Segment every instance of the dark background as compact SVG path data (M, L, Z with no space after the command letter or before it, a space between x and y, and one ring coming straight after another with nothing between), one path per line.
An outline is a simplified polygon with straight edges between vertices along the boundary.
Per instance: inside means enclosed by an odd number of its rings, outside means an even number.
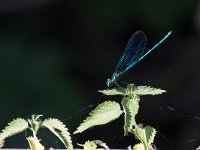
M106 79L110 78L119 59L122 54L128 40L135 31L140 29L144 31L148 38L147 50L155 44L171 29L174 33L157 49L120 79L124 81L138 85L149 85L167 90L167 93L157 96L142 96L140 110L136 122L151 125L156 128L158 133L155 142L156 146L161 150L191 150L196 148L200 143L200 110L200 98L199 94L200 74L200 2L196 0L175 0L161 1L157 0L149 1L142 0L138 1L129 0L125 1L115 0L90 0L86 1L70 0L65 1L61 0L20 0L16 1L12 0L0 0L0 98L1 102L0 113L0 124L1 130L10 121L17 117L29 118L31 114L43 114L44 118L49 117L55 117L61 119L67 126L71 134L81 122L97 104L111 98L105 97L96 91L106 88ZM82 143L87 140L91 140L100 139L104 141L112 148L125 148L136 143L133 136L123 138L123 116L121 118L107 125L93 128L79 135L71 135L74 143ZM28 147L26 139L28 133L9 138L5 143L6 147L18 148L23 147ZM55 148L63 148L62 144L56 142L56 138L42 130L38 136L44 140L41 141Z

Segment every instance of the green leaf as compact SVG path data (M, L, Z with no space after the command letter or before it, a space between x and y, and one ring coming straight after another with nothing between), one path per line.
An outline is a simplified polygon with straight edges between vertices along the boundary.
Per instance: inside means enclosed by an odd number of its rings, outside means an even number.
M104 90L99 90L99 92L109 96L116 95L128 96L128 95L132 96L139 95L137 96L144 95L156 95L161 94L167 91L163 90L147 86L137 86L137 88L134 84L130 84L125 88L123 87L110 89Z
M137 144L133 147L133 150L145 150L145 148L143 144L141 143Z
M16 118L18 119L15 119L9 123L8 122L8 126L5 127L0 134L0 141L2 141L8 137L12 136L21 132L22 132L28 128L28 122L25 120L21 118Z
M138 86L134 91L135 94L140 96L141 95L156 95L161 94L167 91L163 90L151 87L147 86Z
M106 149L110 149L109 148L106 144L107 143L105 143L100 140L94 140L94 143L97 145L102 147Z
M136 87L132 82L132 84L128 84L127 87L128 92L129 91L133 91L137 88Z
M97 146L93 141L86 141L84 145L84 150L96 150Z
M44 115L38 115L34 114L30 117L32 118L27 120L30 125L31 129L34 133L34 134L38 134L37 133L40 127L42 122L40 118Z
M107 101L99 105L91 112L89 117L85 119L81 125L80 123L80 125L74 133L74 134L83 132L84 131L89 128L94 127L92 126L102 125L106 124L118 118L122 113L121 109L119 104L113 101Z
M95 141L87 141L83 144L78 144L78 145L83 147L84 149L85 150L96 150L97 146L94 142Z
M0 147L1 149L4 145L5 140L4 142L4 140L0 140Z
M57 119L49 118L50 119L45 119L42 124L42 126L47 128L58 137L68 150L69 149L73 149L72 141L71 140L70 133L69 133L67 128L66 127L62 122Z
M29 145L31 150L44 150L45 149L43 145L41 144L37 138L37 137L34 138L30 136L30 137L27 138Z
M145 150L150 150L151 146L151 145L153 142L156 134L156 130L150 126L147 126L143 128L141 127L139 127L134 130L135 134L135 135L145 147Z
M135 123L136 123L135 121L135 117L138 112L139 106L139 97L136 96L133 98L124 97L122 100L122 104L125 115L124 120L125 120L124 131L125 136L129 134L127 133L130 132L131 128L132 130Z
M126 95L126 88L120 87L121 88L116 88L104 90L99 90L99 92L104 94L105 95L109 96L116 95Z
M97 146L104 147L102 148L108 149L110 148L106 145L107 144L101 141L102 140L98 140L90 141L89 140L84 143L86 144L76 144L84 148L84 150L96 150L97 148Z

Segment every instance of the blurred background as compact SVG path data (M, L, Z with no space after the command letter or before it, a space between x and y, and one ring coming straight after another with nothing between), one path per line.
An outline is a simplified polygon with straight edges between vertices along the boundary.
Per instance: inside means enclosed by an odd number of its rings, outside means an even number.
M33 114L43 114L44 118L55 117L63 121L72 133L93 108L99 103L111 99L100 94L97 90L106 88L106 79L110 78L121 55L131 35L137 30L143 30L146 34L148 39L147 50L153 46L171 29L174 33L158 48L119 80L138 85L148 85L164 89L167 93L157 96L146 96L141 98L140 110L136 122L155 127L158 131L155 143L159 150L193 150L200 144L200 98L199 93L200 77L200 1L194 0L175 0L162 1L158 0L148 1L144 0L136 1L104 0L100 1L96 0L81 1L75 0L17 0L0 0L0 98L1 102L0 117L0 128L2 129L8 122L17 117L29 118ZM100 139L107 143L110 148L125 148L136 143L133 136L123 138L123 116L121 118L107 125L92 128L82 134L72 135L74 143L83 143L87 140ZM28 133L9 138L5 143L6 147L14 148L29 147L25 138ZM54 136L42 130L39 136L47 147L63 148L62 144L56 141Z

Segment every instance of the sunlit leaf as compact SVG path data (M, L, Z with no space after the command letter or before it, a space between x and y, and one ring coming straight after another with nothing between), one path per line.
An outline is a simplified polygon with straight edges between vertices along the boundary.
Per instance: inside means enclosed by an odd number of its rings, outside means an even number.
M143 128L141 127L139 127L134 130L135 134L135 135L145 147L146 150L150 150L151 145L153 142L156 134L156 130L150 126L147 126Z
M129 133L132 128L133 130L134 123L136 123L135 121L135 117L138 112L139 106L139 97L137 97L135 96L134 98L124 97L122 101L122 104L125 115L124 118L125 125L124 123L124 134L127 135L128 135L128 131Z
M151 87L147 86L138 86L134 91L135 94L138 95L156 95L161 94L167 91L163 90Z
M8 122L8 126L5 127L0 134L0 141L2 141L6 138L12 136L21 132L22 132L28 128L28 122L25 120L21 118L16 118L18 119L15 119L9 123Z
M57 119L56 119L48 118L50 119L45 119L42 124L42 126L43 126L47 128L58 137L68 150L69 149L73 149L71 138L67 128L66 127L62 122Z
M105 95L109 96L116 95L126 95L126 88L112 88L114 89L100 90L99 91L99 92L104 94Z
M102 125L106 124L118 118L122 113L122 111L119 104L115 102L111 101L107 101L99 105L91 112L89 117L84 120L82 124L80 124L80 125L74 133L74 134L83 132L84 131L89 128L94 127L92 126Z
M145 148L143 144L141 143L137 144L133 147L133 150L145 150Z
M29 137L27 138L29 145L30 149L33 150L44 150L45 148L44 147L39 141L35 136L35 138L31 137Z
M107 145L107 144L100 140L94 140L94 143L97 145L106 149L110 149L109 148Z

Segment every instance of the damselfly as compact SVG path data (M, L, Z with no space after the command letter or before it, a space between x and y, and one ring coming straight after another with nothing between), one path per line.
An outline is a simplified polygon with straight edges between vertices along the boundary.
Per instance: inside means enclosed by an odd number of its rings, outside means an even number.
M108 87L110 86L118 80L118 78L139 62L146 56L156 48L169 37L172 32L173 31L168 32L159 42L145 53L144 52L146 47L147 41L147 40L146 36L144 32L140 30L137 30L132 36L127 44L127 45L124 52L117 65L114 73L113 74L111 79L107 79L107 83L106 81Z

